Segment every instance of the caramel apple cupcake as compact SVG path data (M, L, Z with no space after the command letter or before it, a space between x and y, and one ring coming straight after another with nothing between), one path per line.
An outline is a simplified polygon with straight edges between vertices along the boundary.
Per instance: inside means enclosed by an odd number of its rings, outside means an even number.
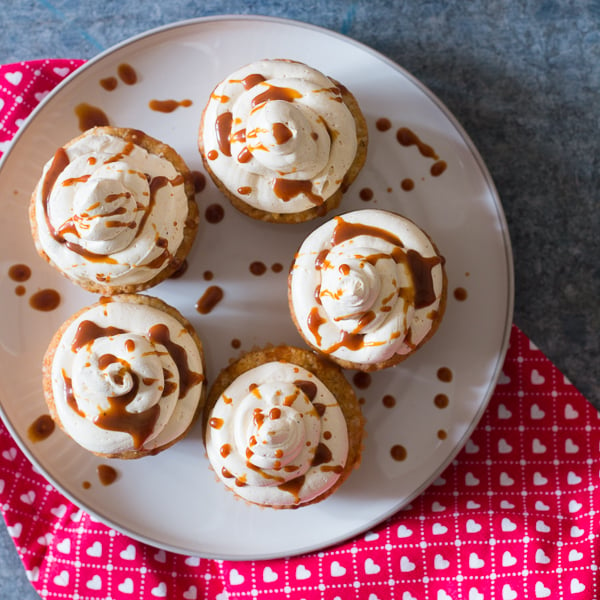
M362 450L364 421L355 394L337 366L307 350L286 346L272 348L250 352L221 372L210 390L204 417L205 444L208 458L219 479L237 496L252 504L280 509L300 507L319 502L333 493L359 464Z
M444 265L445 261L428 235L410 220L397 214L381 210L358 210L332 219L311 233L305 240L296 255L289 274L288 299L293 321L307 344L343 367L368 371L378 370L397 364L415 352L435 333L442 319L446 304L447 282Z
M163 281L180 267L191 248L198 226L198 211L194 196L194 183L189 169L174 149L138 130L110 127L95 127L59 148L45 166L30 203L30 224L38 253L69 279L87 290L105 295L142 291Z
M107 296L99 302L83 309L67 320L54 335L43 360L43 386L46 401L53 419L63 431L82 447L96 455L113 458L134 459L161 452L185 436L200 413L205 400L204 363L202 344L190 323L175 309L157 298L136 294Z
M255 219L272 222L293 223L305 221L325 214L339 204L343 193L357 176L365 161L368 141L367 125L355 97L341 84L305 64L283 59L257 61L239 69L216 86L203 112L199 132L199 148L206 169L217 186L237 209Z

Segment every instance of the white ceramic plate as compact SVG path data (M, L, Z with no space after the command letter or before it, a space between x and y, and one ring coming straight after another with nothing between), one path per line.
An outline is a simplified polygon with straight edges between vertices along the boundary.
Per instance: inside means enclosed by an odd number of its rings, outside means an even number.
M271 18L223 17L189 21L158 29L129 40L91 60L46 98L23 127L0 167L1 212L0 219L0 402L4 420L29 458L62 493L99 519L137 539L175 552L230 559L281 557L318 549L366 531L411 501L430 484L461 448L480 418L493 391L505 355L512 318L513 278L510 244L501 205L488 172L469 138L441 102L412 76L378 53L338 34L303 24ZM80 132L73 107L84 101L103 110L113 125L140 128L174 146L195 170L203 169L196 147L196 132L203 105L214 85L237 67L262 57L300 59L342 82L356 95L369 124L370 144L366 166L345 197L338 212L370 207L394 210L412 218L431 235L446 258L449 281L448 311L436 336L412 358L393 369L374 374L369 388L357 390L363 399L368 435L361 466L335 495L322 503L293 511L264 510L237 501L215 479L204 455L199 426L183 441L160 455L136 461L110 461L120 474L114 485L101 486L96 476L96 466L104 462L82 450L58 430L42 443L28 440L27 427L45 411L39 368L46 346L59 325L76 310L97 300L59 275L35 254L29 231L26 205L42 166L58 147ZM291 227L255 222L232 209L210 182L197 197L202 211L213 202L223 205L226 217L217 225L202 221L185 276L156 286L151 292L177 307L194 324L205 344L209 379L241 351L269 343L303 344L288 315L285 272L302 239L323 220ZM415 146L403 148L395 138L399 127L410 128L448 164L446 171L435 178L429 173L433 161L421 155ZM209 284L203 277L205 270L214 272L213 284L223 287L225 299L208 315L197 314L195 304ZM39 288L53 288L63 296L60 306L52 312L33 311L27 299ZM106 92L99 80L115 75L122 62L134 67L139 82ZM15 295L16 283L7 276L10 266L23 262L33 270L24 296ZM193 100L193 104L165 114L149 109L151 99ZM248 266L254 261L284 264L284 272L252 276ZM406 460L394 461L389 450L398 443L406 448ZM435 375L441 366L452 370L453 380L445 384ZM434 406L435 395L446 394L450 402L444 410ZM374 125L379 118L389 118L393 128L382 132ZM458 286L467 290L467 300L457 302L452 293ZM373 190L374 198L366 203L358 195L365 187ZM402 191L400 184L407 177L415 183L413 191ZM395 406L388 409L381 399L393 395ZM234 350L231 341L239 338L242 350Z

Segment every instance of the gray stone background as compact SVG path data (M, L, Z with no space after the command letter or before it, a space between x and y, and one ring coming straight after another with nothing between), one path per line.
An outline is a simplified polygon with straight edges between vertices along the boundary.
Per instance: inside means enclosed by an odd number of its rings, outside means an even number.
M600 22L600 0L425 0L412 2L396 0L327 0L318 1L254 0L156 0L0 0L0 63L51 57L87 58L143 30L188 18L221 14L261 14L285 17L326 27L373 47L414 74L448 106L470 135L492 174L506 213L514 253L516 289L514 321L569 378L596 407L600 408ZM28 582L11 539L0 522L0 599L30 600L39 598Z

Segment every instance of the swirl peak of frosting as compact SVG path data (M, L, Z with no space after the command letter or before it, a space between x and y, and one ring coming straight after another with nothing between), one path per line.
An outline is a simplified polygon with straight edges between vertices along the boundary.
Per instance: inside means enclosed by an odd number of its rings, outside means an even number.
M182 243L188 212L188 198L185 187L185 178L168 159L101 127L88 131L58 150L53 158L45 166L34 196L36 244L52 262L72 280L83 285L87 282L109 287L146 283L168 266Z
M151 451L175 440L183 434L195 416L204 387L203 360L195 341L177 318L146 302L126 302L127 296L114 296L112 301L103 301L84 310L71 321L62 334L54 351L51 374L55 411L65 431L84 448L96 453L109 456L131 451Z
M321 204L341 186L343 178L354 159L357 148L356 128L353 116L343 101L340 89L327 77L318 71L301 63L285 60L261 60L237 70L215 88L204 111L201 127L203 153L212 171L230 192L251 206L266 211L282 213L300 212Z
M348 449L347 427L341 410L330 390L311 372L297 365L280 361L272 361L248 370L232 382L223 392L212 409L206 430L206 446L209 459L219 478L238 495L253 503L268 506L293 506L307 503L334 485L345 465Z
M404 355L410 353L426 339L443 307L442 303L445 293L444 261L426 234L411 221L397 214L379 210L358 210L332 219L308 236L297 253L290 275L290 305L301 333L312 346L334 358L357 364L369 365L385 362L396 354Z

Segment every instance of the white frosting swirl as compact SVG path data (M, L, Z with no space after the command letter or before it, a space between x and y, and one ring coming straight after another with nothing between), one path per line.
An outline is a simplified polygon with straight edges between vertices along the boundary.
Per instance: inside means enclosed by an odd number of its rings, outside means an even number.
M404 355L413 351L428 335L440 308L445 282L442 257L438 255L429 237L411 221L399 215L381 210L359 210L331 219L308 236L297 253L290 275L290 306L298 326L305 339L318 350L341 360L366 365L384 362L396 354Z
M343 101L340 89L325 75L301 63L284 60L263 60L245 66L232 74L215 88L205 109L201 127L203 152L211 170L229 191L248 204L260 210L282 213L302 212L322 203L338 190L347 171L353 162L357 148L355 119Z
M204 385L202 358L195 342L179 320L155 307L144 304L121 301L116 296L114 301L104 302L92 306L70 323L62 335L56 348L51 370L52 388L56 412L66 432L83 447L98 454L111 455L129 451L151 451L176 439L186 431L195 415Z
M310 501L332 487L339 478L347 459L348 447L347 426L342 412L335 398L326 386L307 369L285 362L269 362L245 372L229 385L219 398L211 411L206 430L206 444L207 454L213 468L221 480L237 494L250 502L266 506L290 507L303 504ZM311 393L305 392L311 387L315 397Z
M35 196L35 216L38 234L37 244L56 266L76 282L92 282L108 286L140 284L150 280L169 264L183 240L185 223L188 213L188 202L183 179L171 162L117 136L91 130L58 152L45 166ZM63 167L48 191L45 184L56 175L55 170L59 162Z

